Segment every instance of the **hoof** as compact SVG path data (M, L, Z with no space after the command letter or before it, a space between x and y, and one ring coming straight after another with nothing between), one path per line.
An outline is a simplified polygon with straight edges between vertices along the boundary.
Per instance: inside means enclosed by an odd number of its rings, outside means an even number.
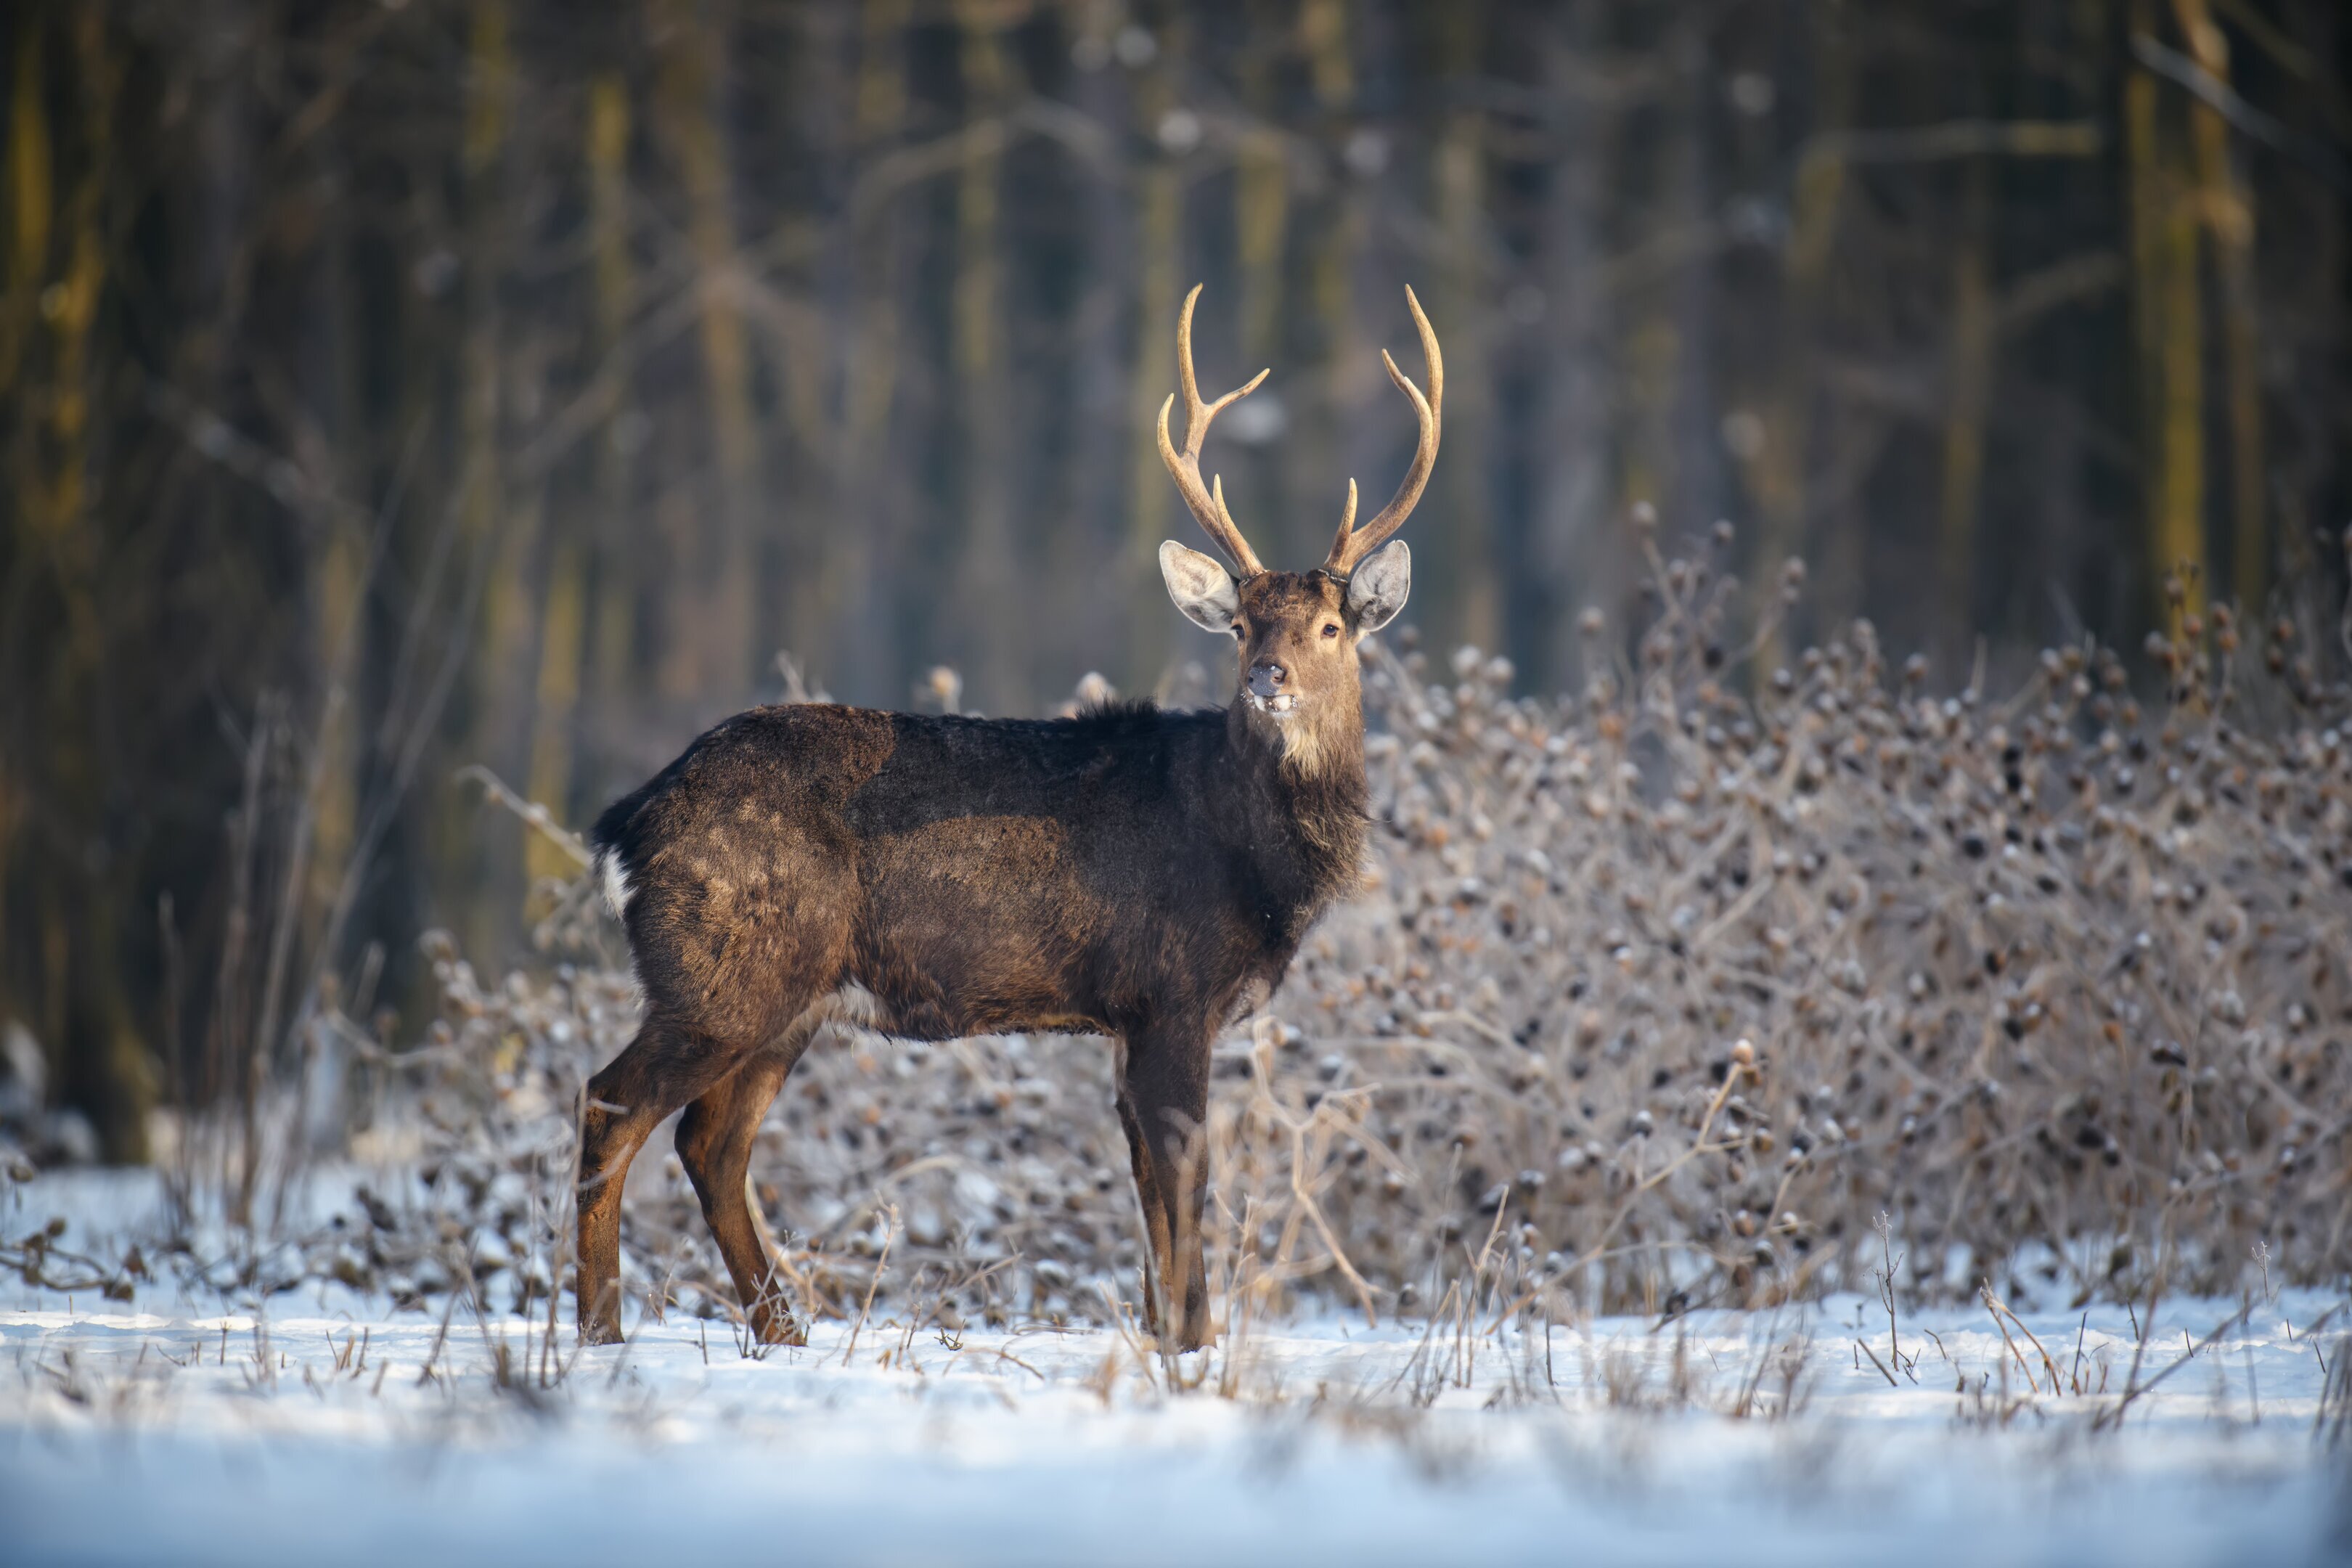
M789 1314L761 1315L754 1315L751 1325L759 1343L772 1346L802 1347L806 1345L806 1333Z
M619 1323L585 1320L579 1324L579 1343L583 1346L592 1346L622 1343L625 1339Z

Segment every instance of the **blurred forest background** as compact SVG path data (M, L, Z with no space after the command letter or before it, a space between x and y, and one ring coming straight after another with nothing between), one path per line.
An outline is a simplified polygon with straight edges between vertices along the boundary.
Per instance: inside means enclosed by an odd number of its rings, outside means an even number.
M283 1050L323 994L358 1017L415 994L415 935L446 925L480 960L518 950L532 879L570 869L562 850L455 777L477 763L577 825L712 720L805 677L846 700L906 706L937 664L960 669L969 709L1047 712L1092 668L1124 689L1212 696L1171 662L1218 657L1164 603L1152 547L1195 535L1152 446L1183 289L1206 282L1197 341L1204 384L1275 372L1211 448L1245 530L1277 564L1318 560L1350 474L1384 497L1413 438L1377 350L1419 372L1402 288L1416 286L1447 354L1446 446L1412 536L1422 635L1507 654L1523 691L1560 691L1640 625L1638 506L1676 535L1730 520L1750 579L1810 567L1789 648L1859 613L1952 688L2085 632L2129 645L2165 622L2164 577L2189 563L2188 599L2340 601L2351 500L2352 17L2336 0L654 0L591 6L542 0L19 0L0 40L7 197L0 213L0 1011L17 1065L86 1113L107 1156L138 1158L149 1105L214 1100Z

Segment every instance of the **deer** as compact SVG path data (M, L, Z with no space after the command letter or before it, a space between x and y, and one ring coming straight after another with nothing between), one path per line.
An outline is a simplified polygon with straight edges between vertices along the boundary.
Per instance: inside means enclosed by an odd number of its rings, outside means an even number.
M1267 371L1212 402L1200 395L1191 346L1197 285L1184 300L1176 331L1185 441L1171 439L1171 394L1159 411L1158 449L1185 504L1224 559L1169 541L1157 552L1167 593L1185 618L1235 645L1234 694L1227 707L1181 711L1117 700L1057 720L997 720L804 703L754 708L720 722L598 819L591 832L592 872L625 932L645 1012L634 1038L586 1084L580 1123L576 1313L583 1344L620 1341L619 1235L625 1175L639 1146L677 1110L676 1148L754 1334L761 1343L805 1342L781 1282L783 1253L748 1187L754 1135L814 1036L829 1025L920 1042L1024 1031L1107 1036L1116 1046L1115 1109L1128 1142L1144 1234L1143 1328L1161 1347L1193 1352L1213 1341L1202 1242L1208 1097L1215 1037L1271 998L1311 924L1360 882L1369 823L1359 644L1401 612L1411 587L1411 552L1394 534L1421 500L1438 451L1444 384L1440 344L1417 299L1405 290L1426 363L1426 396L1383 351L1388 374L1412 404L1420 432L1409 468L1388 506L1359 527L1354 480L1327 558L1306 574L1268 570L1233 520L1219 477L1202 480L1202 443L1218 414L1264 384Z

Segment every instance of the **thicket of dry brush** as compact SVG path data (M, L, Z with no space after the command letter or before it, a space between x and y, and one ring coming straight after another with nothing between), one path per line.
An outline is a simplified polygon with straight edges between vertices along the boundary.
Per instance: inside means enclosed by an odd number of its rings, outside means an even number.
M2150 644L2166 694L2144 711L2109 650L2058 648L2008 698L1931 695L1918 660L1891 671L1869 625L1769 672L1744 668L1803 575L1794 563L1759 617L1709 563L1728 535L1655 568L1654 614L1633 657L1569 700L1511 698L1508 666L1465 648L1441 678L1421 651L1367 648L1375 832L1365 891L1316 931L1271 1009L1221 1044L1211 1131L1213 1261L1231 1322L1314 1297L1386 1316L1759 1305L1872 1282L1891 1260L1907 1294L2126 1295L2153 1286L2224 1293L2256 1258L2274 1280L2324 1283L2346 1274L2352 1011L2352 742L2292 616L2258 630L2181 607L2175 639ZM856 1315L873 1289L941 1321L1109 1317L1138 1291L1137 1220L1102 1041L1021 1037L919 1047L850 1035L811 1050L771 1119L753 1172L804 1310ZM562 1274L577 1088L632 1032L636 1003L612 931L578 883L551 893L542 940L574 961L485 983L444 938L429 938L445 1009L420 1049L388 1054L329 1012L359 1062L361 1143L384 1173L355 1214L274 1268L382 1285L419 1302L469 1273L539 1313ZM636 1299L723 1316L733 1300L674 1160L646 1159L631 1190L624 1272Z

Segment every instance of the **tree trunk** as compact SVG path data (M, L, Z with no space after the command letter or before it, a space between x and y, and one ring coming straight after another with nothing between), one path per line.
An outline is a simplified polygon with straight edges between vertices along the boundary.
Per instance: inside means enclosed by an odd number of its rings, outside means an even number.
M960 479L959 544L948 622L950 636L966 663L967 688L987 711L1023 711L1033 699L1009 646L1016 622L1007 615L1020 574L1009 518L1008 474L1013 394L1007 356L1000 233L1003 174L1001 115L1012 85L996 6L984 0L961 0L957 13L961 33L961 60L969 127L1001 127L977 140L966 153L956 187L956 268L952 324Z
M1447 640L1496 651L1501 638L1501 541L1494 525L1492 477L1489 469L1492 365L1486 343L1496 312L1485 250L1487 238L1483 111L1466 106L1451 114L1434 154L1435 205L1444 243L1440 261L1440 300L1448 368L1444 459L1436 475L1446 519L1443 548L1432 551L1434 618ZM1485 5L1477 0L1457 0L1445 10L1444 52L1450 75L1468 79L1481 69L1486 33ZM1381 302L1381 320L1396 321L1395 306Z
M2189 105L2191 136L2202 214L2212 237L2217 264L2230 434L2231 561L2230 589L2244 614L2259 616L2263 608L2271 565L2266 521L2263 424L2259 363L2260 327L2254 278L2254 216L2251 199L2241 190L2229 146L2230 131L2218 109L2199 99ZM2202 0L2175 0L2174 11L2199 66L2225 87L2231 79L2228 41Z
M1129 546L1111 590L1132 598L1157 592L1156 550L1167 532L1173 489L1157 449L1156 422L1162 401L1178 389L1173 335L1183 290L1182 186L1178 154L1156 150L1140 153L1137 175L1137 342L1130 399ZM1163 115L1174 106L1172 85L1181 68L1181 24L1168 27L1156 65L1139 75L1132 93L1137 133L1155 139ZM1127 658L1130 688L1148 688L1160 677L1170 655L1168 617L1155 608L1131 621ZM1181 443L1181 407L1171 412L1171 437Z
M1990 273L1992 242L1991 170L1985 157L1968 160L1961 235L1953 268L1950 326L1947 353L1946 413L1935 597L1943 625L1937 640L1948 668L1960 668L1976 626L1978 523L1995 345Z
M749 356L738 281L739 261L718 74L726 44L720 20L684 0L656 0L667 33L659 79L662 126L680 176L688 209L688 236L699 300L700 344L717 469L713 537L708 537L691 620L698 647L693 689L705 701L739 695L764 657L755 638L754 595L759 584L753 489L757 458Z
M1537 689L1567 690L1581 667L1572 626L1580 605L1598 605L1616 618L1632 586L1630 562L1609 526L1612 499L1606 302L1601 270L1608 174L1617 132L1617 115L1576 84L1589 74L1602 16L1599 0L1577 0L1561 10L1554 25L1547 71L1554 84L1556 155L1550 164L1543 216L1545 323L1536 371L1548 396L1540 439L1538 515L1531 528L1531 571L1523 574L1526 613L1513 617L1526 626L1528 679Z

